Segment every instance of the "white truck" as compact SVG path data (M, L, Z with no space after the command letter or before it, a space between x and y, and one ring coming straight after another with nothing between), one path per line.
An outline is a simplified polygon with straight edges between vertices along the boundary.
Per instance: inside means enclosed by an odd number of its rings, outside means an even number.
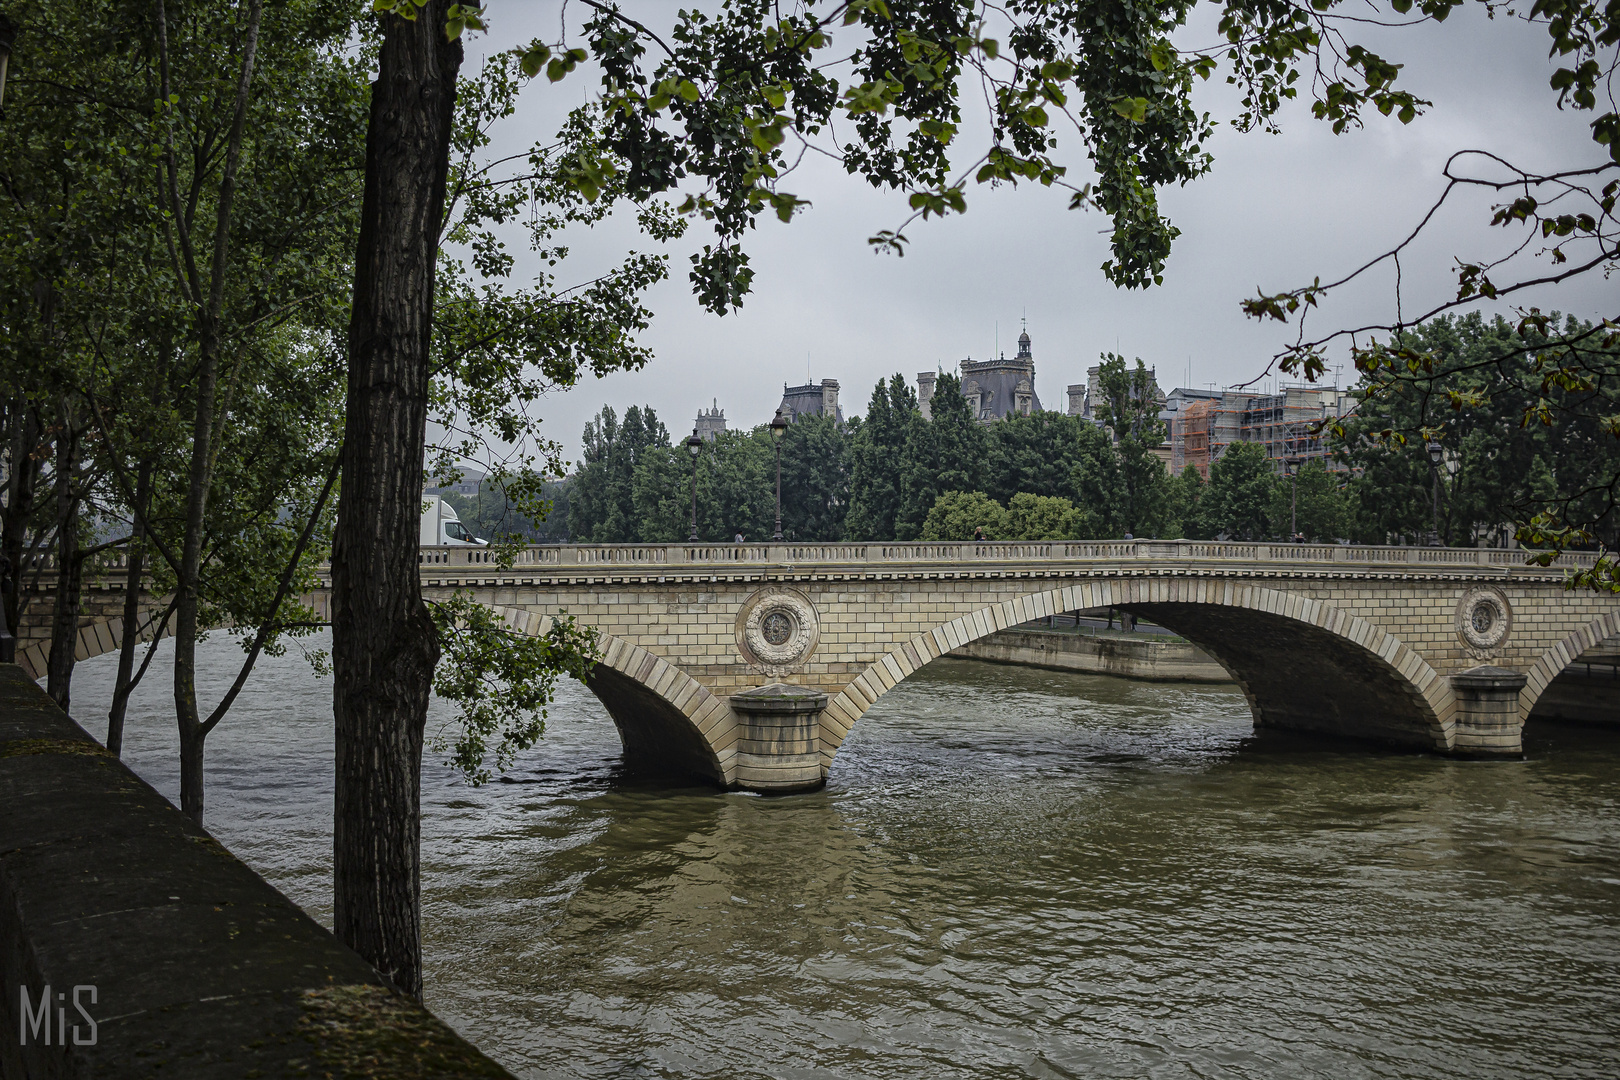
M487 546L488 542L473 535L460 520L454 508L439 495L423 495L424 507L421 520L420 546Z

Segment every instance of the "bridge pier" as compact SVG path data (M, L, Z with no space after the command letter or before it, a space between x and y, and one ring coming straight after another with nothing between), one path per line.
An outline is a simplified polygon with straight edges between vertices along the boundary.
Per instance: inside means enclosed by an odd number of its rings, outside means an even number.
M773 794L783 794L817 789L825 783L820 750L820 717L829 700L828 695L803 686L775 683L730 695L729 705L740 722L735 763L736 786L744 790Z
M1519 697L1528 680L1525 674L1496 666L1481 665L1451 676L1450 680L1457 704L1452 755L1470 758L1518 758L1523 756L1522 723L1519 708Z

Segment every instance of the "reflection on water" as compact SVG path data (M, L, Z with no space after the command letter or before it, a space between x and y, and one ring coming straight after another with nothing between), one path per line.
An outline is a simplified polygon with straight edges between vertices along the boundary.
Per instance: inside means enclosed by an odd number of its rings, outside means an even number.
M963 662L940 662L890 692L850 734L825 791L777 799L640 785L619 775L615 730L589 692L570 686L545 741L502 782L470 790L433 764L424 777L424 922L429 1004L516 1072L533 1077L1585 1077L1620 1073L1615 994L1620 967L1620 742L1606 733L1556 727L1535 736L1527 763L1468 763L1253 732L1244 700L1233 688L1147 684ZM209 743L209 827L317 918L330 921L330 687L291 658L269 663ZM127 744L134 767L172 798L178 789L166 687L149 685L138 699ZM80 665L75 709L97 734L115 658ZM220 693L235 649L219 640L203 648Z

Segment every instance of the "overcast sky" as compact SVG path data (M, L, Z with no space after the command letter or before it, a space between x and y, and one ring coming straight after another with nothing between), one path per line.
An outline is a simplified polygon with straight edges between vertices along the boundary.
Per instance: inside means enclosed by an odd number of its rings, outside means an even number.
M1108 219L1096 212L1069 212L1066 195L1052 189L969 187L966 216L911 224L906 258L873 255L865 239L905 219L905 195L875 191L829 163L812 161L781 186L815 204L788 226L769 219L745 241L757 276L743 311L721 318L700 311L686 280L687 255L711 237L699 226L671 249L671 279L649 295L655 319L643 339L657 357L644 371L590 380L542 404L545 427L577 457L581 426L603 406L652 405L677 438L690 431L696 410L716 399L733 427L768 422L787 383L839 379L846 414L863 412L876 380L988 357L998 345L1010 355L1024 317L1033 341L1037 391L1047 409L1063 409L1065 385L1082 381L1101 351L1117 351L1156 367L1163 387L1225 385L1254 378L1291 336L1291 328L1244 319L1240 299L1339 275L1391 246L1414 225L1443 187L1440 170L1452 152L1473 147L1544 167L1592 164L1597 157L1587 127L1592 115L1555 109L1545 31L1510 19L1488 20L1482 6L1465 8L1441 26L1379 32L1366 40L1405 68L1400 82L1435 105L1407 127L1373 112L1365 129L1336 136L1297 102L1282 115L1283 134L1241 134L1222 123L1208 147L1216 159L1211 174L1187 187L1161 191L1162 204L1181 231L1160 287L1141 292L1115 289L1099 272L1108 255ZM1438 217L1427 240L1404 262L1406 310L1425 309L1455 292L1452 257L1483 258L1500 250L1504 235L1487 227L1489 198L1470 196ZM531 85L519 114L498 134L499 148L515 148L550 136L560 113L595 88L592 77L575 74L559 85ZM491 32L469 42L469 62L539 36L556 41L559 2L490 4ZM618 222L568 236L575 254L560 281L586 280L639 242L632 226ZM1386 321L1393 311L1393 272L1381 272L1327 305L1316 328ZM1614 283L1592 279L1518 300L1593 318L1614 308ZM1235 94L1218 79L1198 85L1197 107L1219 118L1231 115ZM1213 20L1202 17L1179 36L1184 47L1213 43ZM1074 178L1089 175L1076 138L1063 139ZM652 20L667 19L675 4L630 5ZM966 126L959 144L980 153L983 129ZM569 9L575 33L585 8Z

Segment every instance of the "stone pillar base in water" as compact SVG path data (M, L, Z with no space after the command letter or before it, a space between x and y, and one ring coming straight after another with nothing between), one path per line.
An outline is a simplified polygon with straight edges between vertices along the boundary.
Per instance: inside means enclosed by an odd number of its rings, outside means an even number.
M735 773L738 788L764 793L788 793L814 790L824 784L820 755L819 718L828 701L828 695L805 687L776 683L730 695L729 703L740 724Z
M1527 675L1487 664L1450 676L1458 704L1453 751L1458 756L1477 758L1523 757L1522 728L1518 706L1519 693L1526 684Z

